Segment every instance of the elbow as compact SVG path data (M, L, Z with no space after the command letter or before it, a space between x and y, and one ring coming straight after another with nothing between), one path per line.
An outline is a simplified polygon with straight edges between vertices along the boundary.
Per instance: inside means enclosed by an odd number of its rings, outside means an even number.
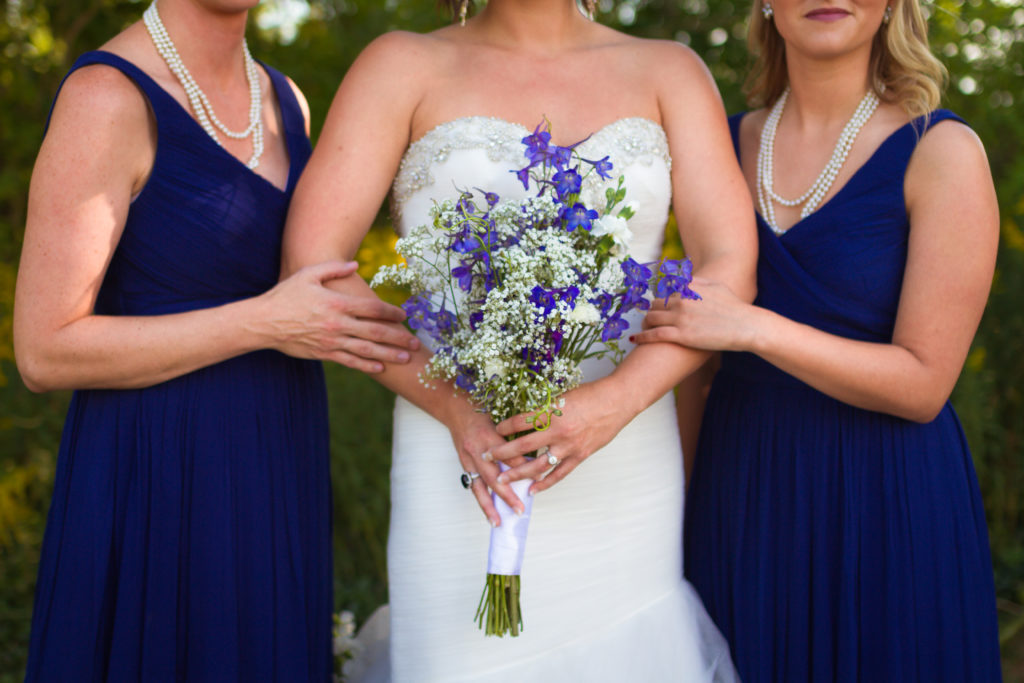
M14 350L15 354L15 363L22 381L26 388L35 393L42 393L62 389L59 385L53 364L47 361L45 353L35 344L27 343L15 334Z
M45 368L40 367L41 364L35 359L29 359L25 358L25 354L16 354L16 365L22 381L25 387L34 393L42 393L55 390L57 387L53 386L51 379L47 375Z
M926 424L935 420L944 408L948 399L949 393L935 392L922 392L918 395L911 397L893 410L892 414L903 419L920 424Z

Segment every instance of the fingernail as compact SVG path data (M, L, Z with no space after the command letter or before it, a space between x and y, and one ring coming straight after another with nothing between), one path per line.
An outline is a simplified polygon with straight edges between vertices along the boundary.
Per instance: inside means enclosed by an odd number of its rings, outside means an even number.
M631 343L635 343L636 337L635 335L631 335L629 336L629 340Z
M502 474L498 476L497 481L502 484L508 483L508 477L506 474Z
M489 450L482 453L481 456L482 459L487 462L493 462L493 454Z
M398 358L400 362L406 362L410 359L410 355L405 352L401 352L398 354Z
M524 514L525 510L522 506L518 506L515 508L517 516L521 516L520 517Z
M490 525L492 528L496 528L499 526L499 522L492 519L490 520L489 521Z

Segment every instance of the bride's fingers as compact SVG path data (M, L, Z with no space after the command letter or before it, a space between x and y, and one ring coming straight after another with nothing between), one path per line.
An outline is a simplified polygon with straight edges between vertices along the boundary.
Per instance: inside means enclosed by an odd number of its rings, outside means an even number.
M535 482L530 488L531 494L537 494L549 488L557 483L574 470L579 463L578 459L569 458L559 463L547 476L540 480Z
M660 326L668 326L673 325L676 321L676 314L670 311L662 310L648 312L644 319L642 324L644 329L648 329Z
M525 456L531 455L546 445L551 438L549 432L538 432L534 431L518 438L495 447L489 451L492 460L503 462L512 467L520 463Z
M522 432L531 431L535 431L535 425L529 421L534 417L534 413L524 413L512 417L505 420L496 425L496 429L499 434L503 436L508 436Z
M485 483L482 478L476 478L471 485L471 490L485 516L492 527L496 527L500 525L500 517L494 505L489 491Z
M547 470L551 469L552 465L549 462L547 455L542 455L531 461L527 462L520 466L507 470L500 475L498 481L503 482L511 482L523 479L540 479Z

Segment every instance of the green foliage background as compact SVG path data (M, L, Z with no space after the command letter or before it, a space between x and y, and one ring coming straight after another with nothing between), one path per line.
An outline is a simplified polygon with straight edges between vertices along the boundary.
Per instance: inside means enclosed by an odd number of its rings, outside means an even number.
M1016 298L1024 289L1024 119L1019 113L1024 94L1024 11L1019 0L934 0L929 3L933 46L951 69L947 106L966 117L985 142L996 181L1003 223L998 269L986 314L953 399L971 444L986 504L998 590L1006 680L1024 680L1024 513L1018 494L1024 482L1024 315ZM67 394L33 395L24 388L14 367L10 327L15 275L24 224L28 181L50 103L59 82L75 56L98 45L140 16L145 4L135 0L5 0L0 21L0 683L22 679L36 566ZM355 610L360 620L386 599L385 569L391 398L370 379L332 366L327 370L332 410L332 477L335 495L336 606ZM388 30L428 31L448 21L434 8L434 0L311 0L309 13L294 35L272 22L280 12L308 6L303 0L268 0L256 10L250 40L255 55L291 75L309 98L316 135L339 80L355 56L372 38ZM688 42L705 60L717 79L729 112L743 109L741 82L747 63L743 37L748 3L729 0L601 0L598 20L631 33ZM384 215L359 254L368 271L389 257L391 242Z

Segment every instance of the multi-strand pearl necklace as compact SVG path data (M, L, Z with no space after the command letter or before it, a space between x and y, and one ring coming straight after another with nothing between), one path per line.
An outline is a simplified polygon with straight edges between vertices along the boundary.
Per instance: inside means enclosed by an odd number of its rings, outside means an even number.
M262 91L255 61L252 57L243 38L243 54L246 76L250 93L249 125L243 130L238 132L228 129L217 117L209 100L186 67L160 18L155 0L143 14L143 21L158 51L170 69L174 73L185 90L190 103L199 123L217 144L221 145L214 126L227 136L234 139L244 139L251 136L253 149L251 157L246 165L251 169L257 168L264 149L264 133L262 119Z
M803 206L800 213L801 220L813 213L832 186L851 149L858 134L879 105L879 99L873 91L869 91L861 101L853 115L844 128L838 140L828 163L808 190L795 199L782 198L773 188L774 168L773 164L775 135L789 94L788 87L779 98L768 115L761 133L757 165L757 196L762 216L774 232L780 235L785 231L780 229L776 221L774 203L789 207Z

